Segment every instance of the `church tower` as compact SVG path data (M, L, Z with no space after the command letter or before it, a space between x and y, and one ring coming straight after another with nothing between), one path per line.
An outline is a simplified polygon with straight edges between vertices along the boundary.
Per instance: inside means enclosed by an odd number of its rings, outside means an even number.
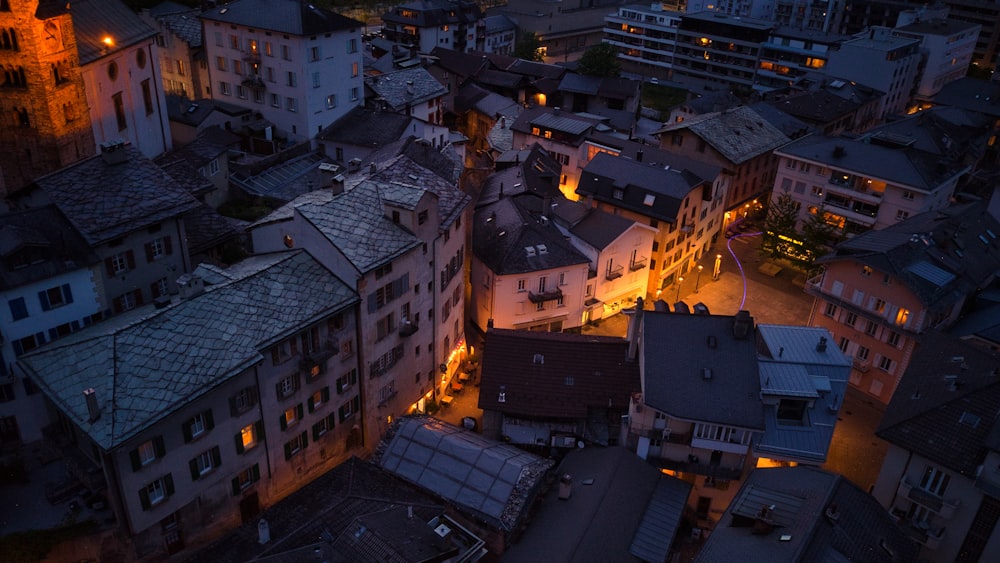
M0 138L0 198L4 198L26 186L36 178L94 154L96 150L88 109L71 15L71 3L67 0L0 0Z

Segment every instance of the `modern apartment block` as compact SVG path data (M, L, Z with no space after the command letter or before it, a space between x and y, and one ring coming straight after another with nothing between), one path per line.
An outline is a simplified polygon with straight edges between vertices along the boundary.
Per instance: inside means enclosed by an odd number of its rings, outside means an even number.
M831 54L837 47L839 43L848 37L825 32L810 30L803 30L790 26L780 26L775 28L762 46L755 81L758 88L773 89L782 89L799 82L809 74L822 73Z
M683 14L678 11L667 11L660 2L646 5L629 5L620 7L615 11L605 16L604 42L616 47L619 52L618 58L624 71L644 76L667 78L672 75L674 66L674 53L677 41L677 31Z
M981 25L952 19L932 19L924 21L918 20L895 28L892 33L897 36L917 39L921 40L920 49L924 57L918 81L915 87L914 96L917 100L927 101L937 94L945 84L963 78L968 71L974 52Z
M873 27L863 34L840 44L839 48L831 53L825 69L828 75L860 83L886 93L883 104L878 115L882 117L895 114L904 114L909 106L912 91L917 81L921 59L920 52L920 39L896 35L891 27Z
M364 102L361 42L361 23L300 0L243 0L202 12L204 49L211 80L211 97L250 108L272 124L277 136L295 142L311 139L323 129Z
M461 52L477 50L480 37L485 31L485 24L479 4L468 0L416 0L396 6L382 15L383 35L387 40L400 45L416 47L421 53L430 53L436 46Z

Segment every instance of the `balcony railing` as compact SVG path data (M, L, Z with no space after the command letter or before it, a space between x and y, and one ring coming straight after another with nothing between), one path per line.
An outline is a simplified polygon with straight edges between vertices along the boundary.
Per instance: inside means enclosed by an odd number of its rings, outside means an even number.
M943 518L949 519L953 517L955 512L960 505L960 499L945 499L935 494L914 485L907 476L899 483L898 492L901 496L932 510Z
M623 276L624 267L619 265L613 268L607 269L605 276L606 280L611 281L619 278Z
M529 301L533 303L541 303L561 299L564 295L559 287L541 292L537 292L529 291Z
M629 267L630 271L637 271L645 268L647 264L647 257L635 257L631 262Z
M899 508L893 508L891 512L892 516L903 531L914 540L930 550L935 550L939 548L945 534L946 529L944 527L932 528L929 522L925 521L920 521L906 518L905 511Z
M866 360L857 357L853 357L853 368L863 373L867 373L870 368L870 363Z
M649 462L658 467L664 469L687 473L694 473L699 475L710 476L716 479L737 480L742 476L743 468L736 466L728 466L700 463L697 456L688 456L688 461L678 461L665 458L650 457Z
M408 320L405 320L400 323L399 328L399 332L400 336L407 337L412 335L418 331L418 325Z

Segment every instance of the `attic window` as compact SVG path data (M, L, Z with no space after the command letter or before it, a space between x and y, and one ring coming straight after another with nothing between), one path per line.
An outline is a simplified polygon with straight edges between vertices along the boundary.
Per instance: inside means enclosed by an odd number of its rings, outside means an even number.
M617 189L614 189L613 194L614 199L619 200L623 200L624 190L619 188L615 188Z
M533 363L541 365L544 364L544 355L539 353L535 353L533 357Z
M567 376L565 379L565 385L568 386L573 386L575 382L575 380L573 376Z
M981 242L985 245L989 245L989 241L985 235L980 234L978 237Z
M655 199L655 195L651 194L646 194L644 198L643 204L650 207L654 205Z
M538 254L547 254L547 246L543 244L541 244L536 246Z
M965 411L960 417L960 423L965 424L973 428L977 428L980 421L980 417L972 413Z
M506 398L505 385L501 385L500 388L498 395L498 402L500 403L504 403L506 402Z
M529 257L534 257L536 254L536 250L534 246L527 246L526 248L525 246L526 255Z

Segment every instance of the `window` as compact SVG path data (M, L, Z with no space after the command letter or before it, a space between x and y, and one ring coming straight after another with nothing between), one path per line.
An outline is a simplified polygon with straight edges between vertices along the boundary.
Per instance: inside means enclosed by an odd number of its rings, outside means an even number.
M214 427L214 422L211 410L206 410L194 416L182 425L182 429L185 442L190 442L204 435Z
M852 312L848 312L845 317L844 324L853 327L856 323L858 318L856 314Z
M238 98L243 99L248 99L248 90L245 86L241 85L237 85L236 90Z
M615 188L613 191L613 198L617 200L622 200L624 195L624 190L620 188Z
M73 297L69 284L62 285L38 292L40 304L43 311L47 311L64 305L73 303Z
M241 492L249 487L260 479L260 475L259 464L254 464L253 466L241 472L235 477L232 480L232 488L234 496L238 496Z
M121 131L127 129L127 121L122 94L123 93L119 92L112 95L112 100L117 123L118 130Z
M878 326L875 322L869 320L866 322L865 333L870 336L875 336Z
M172 246L170 236L165 236L153 240L146 244L145 247L147 262L153 262L171 254L172 254Z
M886 302L880 298L876 298L873 304L872 310L879 313L883 313L886 306Z
M232 93L231 86L228 82L222 81L220 83L220 91L223 95L230 96Z
M309 61L314 62L319 61L321 57L321 51L319 46L313 46L309 48Z
M157 436L141 444L136 448L130 451L129 455L133 471L137 471L143 467L164 456L165 452L164 444L162 436Z
M216 32L214 33L215 41L215 45L220 47L224 46L223 37L221 32Z
M839 347L842 352L846 353L850 345L850 341L846 338L842 337L839 344Z
M349 401L342 405L338 410L338 415L341 423L358 413L360 409L360 396L355 396Z
M336 389L338 394L342 394L352 386L357 383L357 369L355 368L337 379L336 384Z
M221 465L221 455L219 446L216 446L201 453L189 461L189 465L192 481L196 481L213 470Z
M171 473L169 473L151 482L141 489L139 491L140 502L143 510L147 510L161 503L174 493L174 486Z
M308 432L303 432L297 435L287 442L285 443L284 447L285 459L289 460L302 451L308 446Z
M239 50L239 40L238 36L234 35L230 35L229 38L230 48L235 50Z
M904 210L897 210L896 215L896 220L902 221L908 219L909 215L909 212Z
M898 325L903 326L907 325L910 317L910 310L903 308L899 308L894 322Z
M870 277L873 271L871 267L866 265L862 267L862 272L861 270L862 275L866 277Z
M303 416L303 408L301 403L287 409L279 418L279 423L281 430L285 430L299 422Z
M222 56L217 56L217 66L218 70L223 71L228 71L228 59Z
M379 392L379 405L384 404L396 394L395 385L395 380L388 380L385 384L380 387ZM418 376L419 379L419 373Z
M154 113L154 107L152 97L150 81L149 79L144 79L141 83L142 96L146 115L150 115ZM139 53L143 53L143 51L139 51Z
M785 399L781 399L777 408L777 420L782 424L788 424L801 425L805 424L807 401L801 400Z
M271 98L271 105L276 108L280 108L281 106L281 97L277 94L272 93L270 96Z
M287 71L286 76L286 86L293 87L297 86L297 74L293 71Z
M252 386L248 386L238 391L229 398L230 409L232 416L237 416L248 411L257 404L258 397L256 388Z
M913 192L908 190L904 190L902 194L902 199L907 200L914 200L915 198L915 193Z
M241 428L240 432L235 435L235 444L237 454L242 454L246 451L252 449L258 445L262 439L264 434L263 429L263 420L258 420L255 422L247 425Z
M883 356L879 360L878 365L879 369L888 373L892 373L891 372L893 365L893 359Z
M327 109L331 109L335 108L337 104L336 99L336 94L331 94L326 97L326 105ZM342 161L342 157L337 159ZM337 150L342 150L341 148Z
M106 270L110 276L116 276L126 273L131 270L135 269L135 263L133 251L128 250L105 259Z
M358 63L354 62L356 63L352 63L351 77L355 77L359 76L359 67ZM434 102L432 101L433 102L429 102L429 106Z
M13 385L9 384L0 385L0 403L12 401L16 398Z
M939 497L943 496L950 481L950 475L944 472L940 469L936 467L928 465L925 470L920 483L920 488Z
M347 40L347 53L357 53L358 49L357 44L357 40L354 38Z
M867 361L870 355L870 349L864 346L859 346L856 355L859 360Z
M894 347L899 348L901 344L901 336L898 332L892 331L888 331L887 343Z
M831 318L835 316L837 312L837 306L832 303L827 303L824 312L825 316L831 317Z
M298 374L294 374L281 378L275 385L276 395L279 400L288 398L298 390L300 385Z
M272 57L274 56L273 51L273 46L271 42L265 42L264 45L264 52L266 56Z
M25 300L22 296L21 297L7 301L14 321L29 317Z
M286 109L290 112L298 112L298 106L297 99L293 97L286 97Z
M350 100L352 101L356 101L359 99L358 88L356 87L352 87L350 91Z
M285 44L281 45L281 58L287 61L291 61L290 50L289 46Z
M334 428L336 414L331 413L312 426L313 440L315 441Z
M307 403L308 411L312 413L330 400L330 391L328 386L321 389L317 390L308 398Z

